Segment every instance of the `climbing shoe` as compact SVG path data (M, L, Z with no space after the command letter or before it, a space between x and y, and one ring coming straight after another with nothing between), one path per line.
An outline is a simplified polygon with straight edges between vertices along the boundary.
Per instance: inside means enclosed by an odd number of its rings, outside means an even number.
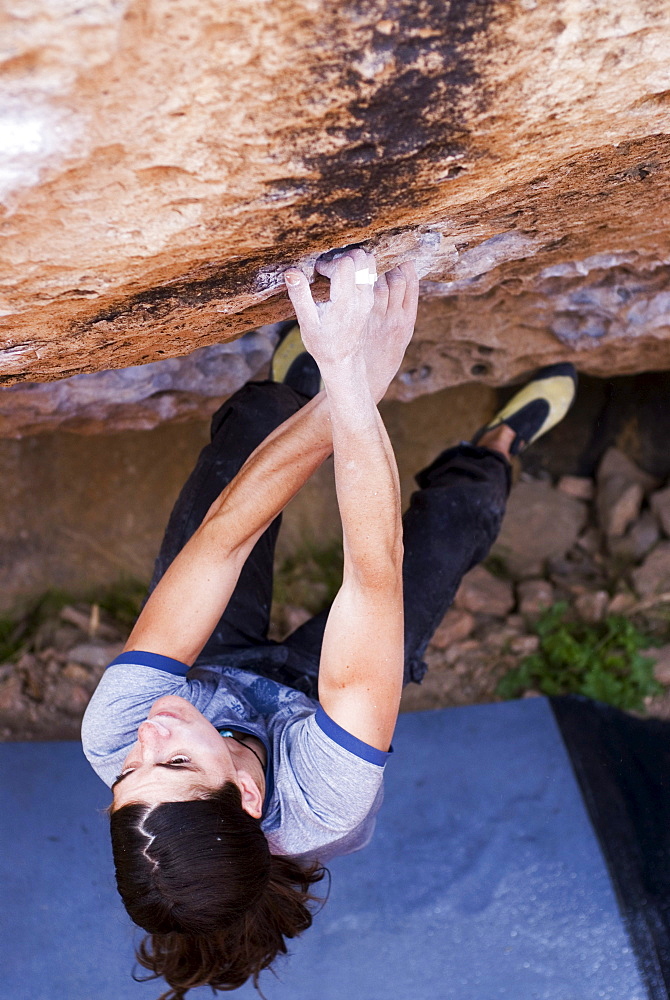
M493 418L490 423L480 429L471 441L475 445L488 432L503 424L514 430L516 435L509 452L513 455L517 454L560 422L567 413L575 398L577 383L577 374L573 365L566 362L544 367L536 371L533 377Z
M318 366L310 354L306 351L301 338L299 326L294 323L288 323L281 333L272 357L270 377L272 381L282 382L302 394L310 398L314 397L323 387Z

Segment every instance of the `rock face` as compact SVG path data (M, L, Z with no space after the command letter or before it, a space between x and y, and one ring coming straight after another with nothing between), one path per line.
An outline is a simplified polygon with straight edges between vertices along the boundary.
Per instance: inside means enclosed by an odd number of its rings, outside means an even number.
M19 383L0 391L0 437L20 437L55 428L82 433L98 433L114 431L150 429L162 423L208 416L217 408L221 399L258 374L259 370L270 358L276 338L272 326L253 331L234 341L202 348L182 358L173 358L128 368L77 375L47 383Z
M182 356L291 315L281 275L287 264L300 264L311 274L315 257L332 247L363 241L377 252L382 269L414 256L424 281L417 333L392 391L400 400L467 380L501 384L536 364L569 357L586 373L605 375L670 367L670 249L667 238L670 197L670 20L664 0L636 4L590 0L363 0L99 0L95 4L10 0L0 15L0 233L0 377L5 384L40 382Z

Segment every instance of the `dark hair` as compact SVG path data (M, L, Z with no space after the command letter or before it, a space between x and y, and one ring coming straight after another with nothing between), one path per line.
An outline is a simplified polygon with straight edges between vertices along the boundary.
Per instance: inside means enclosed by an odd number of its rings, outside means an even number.
M307 864L285 856L272 855L259 821L243 810L239 787L229 780L221 789L194 800L162 803L154 807L143 804L128 804L111 813L111 837L118 889L130 918L149 933L136 952L137 961L152 973L147 979L163 977L171 988L159 1000L182 1000L188 989L205 984L219 990L235 990L251 976L257 988L259 973L270 965L278 954L287 952L285 938L293 938L312 925L312 914L307 904L317 898L310 893L310 887L324 877L325 871L318 863Z

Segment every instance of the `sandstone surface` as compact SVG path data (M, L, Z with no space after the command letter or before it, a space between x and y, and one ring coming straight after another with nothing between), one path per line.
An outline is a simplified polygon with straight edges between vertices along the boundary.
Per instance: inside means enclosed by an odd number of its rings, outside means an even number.
M333 247L361 241L376 251L382 268L415 256L423 281L417 333L391 392L400 400L473 379L499 385L539 363L570 357L584 373L604 375L670 367L670 197L670 19L665 1L542 0L99 0L95 2L7 0L0 15L0 378L4 385L40 382L180 357L291 315L281 275L287 264L299 264L311 274L315 257Z

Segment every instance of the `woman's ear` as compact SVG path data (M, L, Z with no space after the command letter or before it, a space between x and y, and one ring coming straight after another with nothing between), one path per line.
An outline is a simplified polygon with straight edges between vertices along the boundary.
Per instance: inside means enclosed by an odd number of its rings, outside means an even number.
M247 771L238 769L236 779L236 783L240 790L242 807L252 817L261 819L264 797L253 778Z

